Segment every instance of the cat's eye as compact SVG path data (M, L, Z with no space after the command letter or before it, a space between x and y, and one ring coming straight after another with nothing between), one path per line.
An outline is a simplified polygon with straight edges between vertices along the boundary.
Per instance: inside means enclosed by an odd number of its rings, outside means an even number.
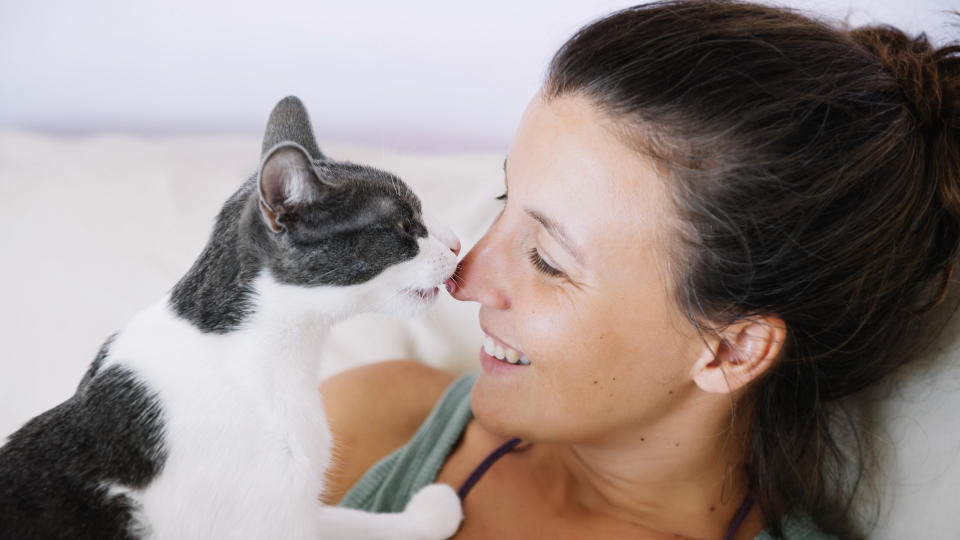
M393 223L396 230L410 236L426 236L427 232L423 225L416 221L398 220Z
M528 253L528 257L535 268L542 273L552 277L557 277L564 276L564 273L560 270L551 265L544 260L536 248L531 248Z
M412 222L403 220L399 220L396 222L396 226L399 231L404 233L408 235L415 235L416 226Z

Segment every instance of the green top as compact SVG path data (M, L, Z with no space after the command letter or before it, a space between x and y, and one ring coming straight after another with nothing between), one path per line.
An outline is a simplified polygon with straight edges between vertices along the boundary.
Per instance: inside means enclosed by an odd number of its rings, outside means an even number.
M414 493L423 487L434 482L440 469L472 417L469 395L478 374L468 374L457 379L445 392L429 416L408 443L373 466L363 476L340 501L339 506L354 508L367 511L385 513L402 511ZM820 531L810 518L801 514L792 513L781 518L785 540L830 540L836 538ZM771 534L764 530L753 540L775 540Z

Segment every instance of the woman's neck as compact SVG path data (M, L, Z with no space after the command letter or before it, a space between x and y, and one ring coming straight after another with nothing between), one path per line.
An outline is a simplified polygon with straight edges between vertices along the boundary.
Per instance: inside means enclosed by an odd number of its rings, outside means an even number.
M660 425L634 432L626 430L606 440L572 444L538 444L531 448L538 454L534 461L544 483L558 508L604 519L614 518L642 530L672 538L724 538L748 492L744 464L744 421L730 422L729 401L725 407L694 407L680 418L667 418ZM740 526L734 538L752 538L763 529L761 514L755 507Z

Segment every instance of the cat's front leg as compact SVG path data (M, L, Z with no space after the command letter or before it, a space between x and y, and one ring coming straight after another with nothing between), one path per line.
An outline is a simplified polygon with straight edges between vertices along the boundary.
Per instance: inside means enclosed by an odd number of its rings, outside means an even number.
M354 509L328 506L321 507L320 516L322 540L442 540L452 537L456 532L463 518L463 514L460 499L453 488L445 484L432 484L423 488L412 497L403 512L395 513L372 513Z
M435 483L420 489L409 501L402 514L408 517L410 521L414 538L426 540L431 539L444 539L452 537L456 532L463 518L461 501L456 491L447 484Z

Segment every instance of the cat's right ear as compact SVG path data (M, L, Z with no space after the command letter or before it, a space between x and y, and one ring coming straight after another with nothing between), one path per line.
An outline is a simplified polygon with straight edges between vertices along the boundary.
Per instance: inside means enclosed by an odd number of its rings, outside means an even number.
M315 140L308 112L300 99L295 96L287 96L276 104L270 114L261 147L261 156L264 160L268 152L281 143L292 142L301 146L311 158L319 160L326 159L320 150Z
M260 199L260 215L273 232L281 232L287 229L290 221L290 216L296 213L303 205L319 199L324 186L323 181L318 177L309 154L306 149L296 143L286 142L275 146L265 153L258 172L258 184Z

